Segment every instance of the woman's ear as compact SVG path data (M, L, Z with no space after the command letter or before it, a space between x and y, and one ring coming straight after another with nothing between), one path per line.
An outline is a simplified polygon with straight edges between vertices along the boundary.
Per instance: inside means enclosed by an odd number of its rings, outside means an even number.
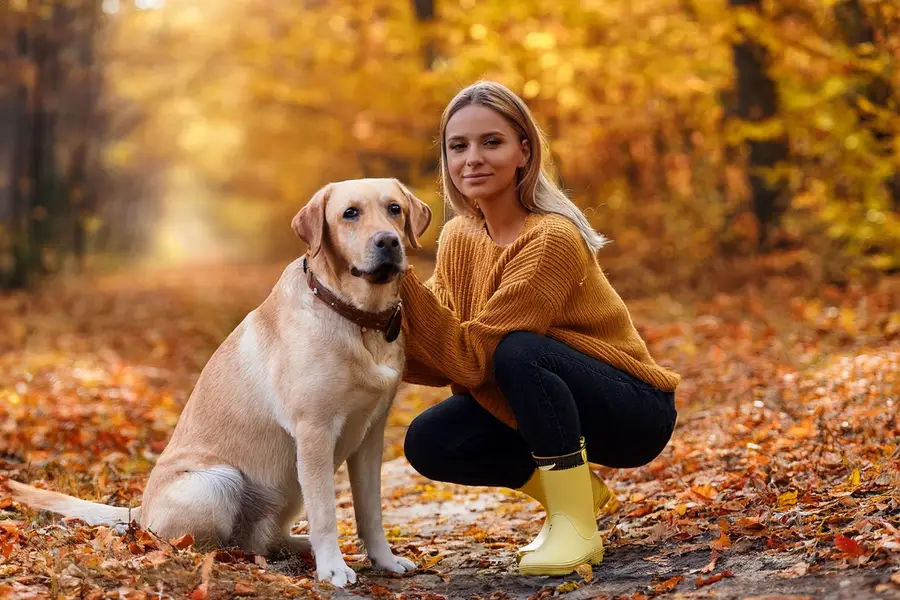
M526 138L521 141L522 157L518 166L519 168L523 168L527 165L531 155L530 141Z

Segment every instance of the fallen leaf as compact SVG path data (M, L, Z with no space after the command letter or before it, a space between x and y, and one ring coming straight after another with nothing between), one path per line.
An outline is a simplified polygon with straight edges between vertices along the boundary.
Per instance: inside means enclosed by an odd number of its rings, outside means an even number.
M862 556L865 552L864 548L856 541L839 533L835 535L834 542L835 546L845 554L852 557L857 557Z
M236 596L240 596L249 595L253 594L253 588L252 583L245 581L237 581L235 584L234 593Z
M191 595L191 600L205 600L208 596L208 591L211 574L216 555L216 551L207 553L201 565L201 583L193 591Z
M675 576L664 581L654 586L652 589L653 592L659 594L668 592L674 589L684 580L684 576Z
M650 528L648 536L640 541L641 544L650 545L657 543L661 540L670 532L670 528L663 522L658 522Z
M579 588L581 584L578 580L573 580L559 585L555 588L560 593L565 593L573 591Z
M718 556L717 550L713 549L711 553L711 561L699 571L702 573L709 573L713 571L717 562Z
M171 539L170 542L174 547L180 550L183 550L193 545L194 541L193 536L189 533L180 537Z
M791 491L789 492L784 492L778 496L778 507L781 508L796 505L798 500L798 491Z
M711 542L710 545L713 548L721 550L731 547L732 543L731 539L728 537L724 531L722 531L719 538Z
M859 469L855 468L850 475L848 479L848 482L851 487L856 487L860 485L861 481L861 473Z
M192 592L190 596L191 600L207 600L208 583L200 583Z
M726 570L722 572L711 576L706 578L698 577L695 581L696 587L698 588L715 583L722 580L723 578L735 576L731 570Z
M691 492L692 492L704 500L713 500L718 496L718 491L715 487L710 484L705 484L701 486L695 485L691 487Z
M776 576L783 579L791 579L801 577L807 574L809 566L807 563L799 563L789 568L781 570L776 572Z
M593 578L593 568L591 564L587 563L584 563L576 567L575 571L584 581L589 583Z

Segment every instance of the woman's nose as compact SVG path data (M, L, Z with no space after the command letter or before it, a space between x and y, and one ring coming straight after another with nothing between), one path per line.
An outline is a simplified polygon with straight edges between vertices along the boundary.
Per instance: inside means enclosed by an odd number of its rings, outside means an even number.
M475 164L479 164L482 162L482 158L478 149L474 148L468 152L466 159L466 163L469 165Z

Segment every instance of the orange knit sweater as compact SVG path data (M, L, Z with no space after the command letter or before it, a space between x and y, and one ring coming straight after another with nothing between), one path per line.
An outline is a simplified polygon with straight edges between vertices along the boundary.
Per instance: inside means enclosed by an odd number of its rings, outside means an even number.
M483 407L508 425L515 426L515 417L492 376L492 356L502 337L513 331L530 331L551 337L666 391L675 391L680 376L656 364L635 328L625 304L611 286L573 223L560 215L530 213L517 239L507 247L495 244L486 231L483 220L459 216L446 223L439 238L435 275L423 285L410 268L402 277L400 289L404 307L407 361L404 381L433 386L452 385L454 392L469 391Z

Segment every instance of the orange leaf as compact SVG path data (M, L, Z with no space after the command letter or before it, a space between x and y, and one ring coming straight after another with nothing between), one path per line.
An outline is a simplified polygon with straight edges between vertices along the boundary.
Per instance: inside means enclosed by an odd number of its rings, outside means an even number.
M851 538L844 536L841 534L836 534L834 541L836 547L846 554L852 557L858 557L865 554L864 548L856 541Z
M691 491L698 496L706 500L711 500L715 499L718 494L718 490L710 484L705 484L701 486L695 485L691 486Z
M718 539L710 543L710 547L717 549L724 549L729 548L733 543L723 530Z
M721 580L726 577L732 577L734 576L733 572L729 570L726 570L722 572L711 576L706 578L698 577L695 581L696 587L698 588L715 583Z
M180 550L183 550L193 545L194 541L193 536L189 533L177 538L174 538L170 541L174 547Z
M214 551L207 554L204 559L201 568L201 584L196 587L191 594L191 600L206 600L208 592L210 578L212 569L216 554L216 552Z
M207 592L208 584L202 583L194 589L190 596L191 600L206 600L207 596Z
M235 584L234 593L236 596L240 596L249 595L253 594L253 588L251 583L246 581L237 581Z
M709 573L713 571L716 565L718 557L717 551L714 548L711 553L711 561L699 571L702 573Z
M663 593L668 592L674 589L684 580L684 576L675 576L656 585L653 589L653 593Z

